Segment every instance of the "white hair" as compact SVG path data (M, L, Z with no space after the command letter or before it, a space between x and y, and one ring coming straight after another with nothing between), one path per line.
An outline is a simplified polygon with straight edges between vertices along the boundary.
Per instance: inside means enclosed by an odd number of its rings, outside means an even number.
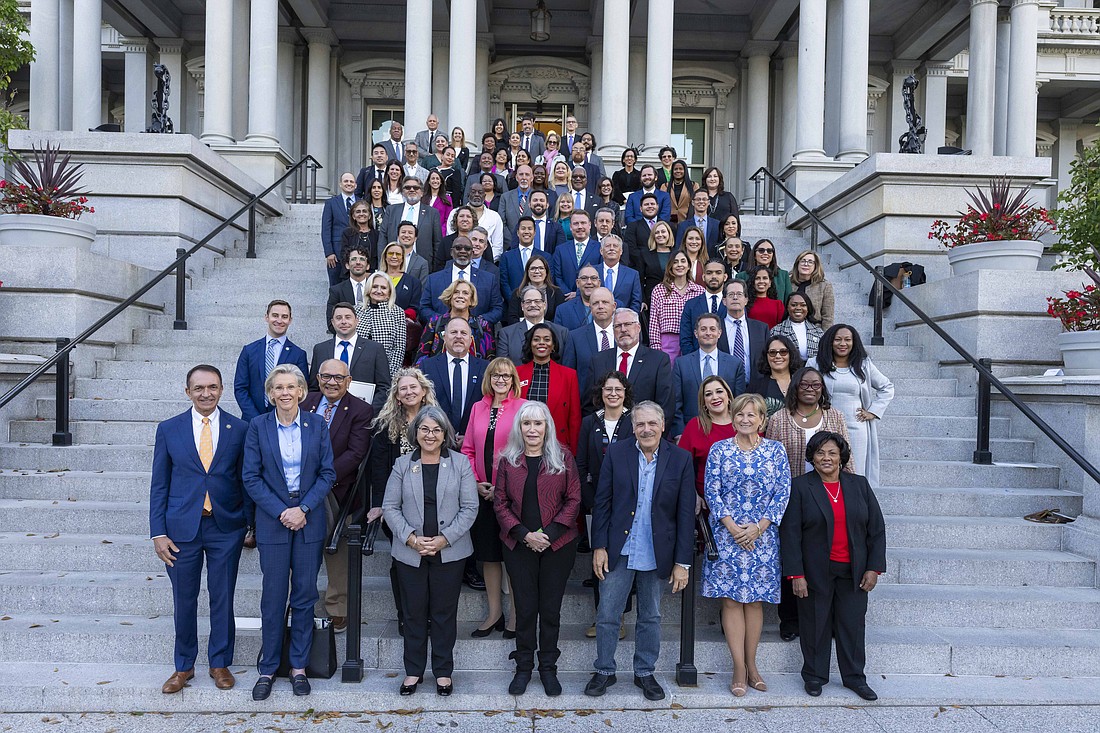
M526 446L523 435L522 421L535 419L544 421L544 439L542 451L542 459L549 474L560 474L566 469L562 448L556 436L556 430L553 418L548 407L543 403L536 401L527 401L518 410L508 436L508 442L499 456L515 468L524 460Z

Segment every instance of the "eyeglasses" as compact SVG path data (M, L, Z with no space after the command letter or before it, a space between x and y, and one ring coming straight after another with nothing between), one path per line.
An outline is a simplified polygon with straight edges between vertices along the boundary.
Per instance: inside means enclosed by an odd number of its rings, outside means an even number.
M762 253L772 254L774 253L774 249L768 248L758 248L755 252Z
M823 383L819 382L807 383L809 382L803 382L798 385L799 390L800 389L811 391L820 391L823 387Z
M439 436L443 435L445 431L442 427L433 427L421 426L417 429L419 434L427 436Z
M800 263L798 264L805 264L816 265L816 261L812 258L804 258L798 262Z
M617 330L620 329L627 329L636 326L640 325L638 321L633 321L635 322L630 322L614 324L613 328Z
M785 356L789 354L789 350L785 348L783 349L771 349L766 352L769 357L781 356Z
M512 381L512 374L494 374L489 378L493 381Z
M521 304L524 306L533 305L540 305L545 302L541 299L524 299Z
M403 190L406 191L420 191L422 187L418 186L409 185L407 186L403 186Z
M601 390L605 393L610 394L625 394L625 388L618 386L606 386Z
M318 375L319 381L324 382L340 382L350 378L349 375L329 374L325 374L323 373Z

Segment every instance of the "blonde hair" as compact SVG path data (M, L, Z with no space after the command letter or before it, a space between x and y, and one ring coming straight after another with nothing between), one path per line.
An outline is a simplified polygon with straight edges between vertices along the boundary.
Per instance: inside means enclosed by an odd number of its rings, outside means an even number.
M520 379L514 363L509 359L505 357L497 357L492 360L486 368L482 380L482 392L483 396L492 396L493 392L491 383L493 375L502 372L508 372L512 380L512 385L510 389L510 397L517 398L521 395Z
M394 376L385 403L372 423L372 428L377 431L385 428L390 441L395 444L399 441L400 435L404 428L401 424L404 414L404 409L398 400L398 390L401 380L405 378L413 378L419 383L424 392L421 406L438 405L433 384L420 369L413 367L406 367L398 370Z
M761 395L753 393L742 393L733 399L730 408L731 416L735 416L739 412L743 411L747 406L751 405L760 417L760 425L756 432L763 432L767 421L767 406L765 400Z
M796 280L797 276L798 264L805 256L809 255L813 257L815 263L815 267L809 278L808 284L815 284L825 280L824 270L819 255L811 250L804 250L798 254L794 260L793 266L790 272L792 280Z
M468 310L472 313L473 309L478 305L478 300L477 291L471 281L467 280L456 280L449 285L441 294L439 298L447 307L449 311L451 307L451 300L455 291L458 286L463 285L468 286L471 292L470 303Z
M671 225L663 220L659 220L655 224L650 232L650 235L648 239L648 249L651 251L656 251L657 246L653 234L659 227L667 228L669 237L667 244L670 248L675 248L675 237Z
M394 305L395 299L395 290L392 281L389 276L379 271L370 274L366 280L366 289L369 293L372 283L376 279L380 279L387 286L389 295L386 302L390 305Z

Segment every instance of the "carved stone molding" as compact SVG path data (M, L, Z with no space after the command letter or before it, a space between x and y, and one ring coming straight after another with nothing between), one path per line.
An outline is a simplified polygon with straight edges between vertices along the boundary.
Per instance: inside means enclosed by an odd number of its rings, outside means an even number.
M199 96L203 95L205 90L205 61L204 57L199 57L186 62L185 66L190 76L196 80Z

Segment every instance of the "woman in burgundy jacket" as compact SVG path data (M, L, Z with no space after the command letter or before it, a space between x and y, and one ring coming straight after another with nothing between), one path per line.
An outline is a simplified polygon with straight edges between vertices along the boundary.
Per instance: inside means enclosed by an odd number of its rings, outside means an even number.
M562 687L556 675L561 604L577 550L577 518L581 504L579 475L573 456L558 440L550 410L542 402L528 401L520 407L497 466L494 505L504 545L504 559L512 584L512 596L516 611L516 673L509 687L509 694L523 694L531 679L537 640L540 679L547 696L561 695Z

